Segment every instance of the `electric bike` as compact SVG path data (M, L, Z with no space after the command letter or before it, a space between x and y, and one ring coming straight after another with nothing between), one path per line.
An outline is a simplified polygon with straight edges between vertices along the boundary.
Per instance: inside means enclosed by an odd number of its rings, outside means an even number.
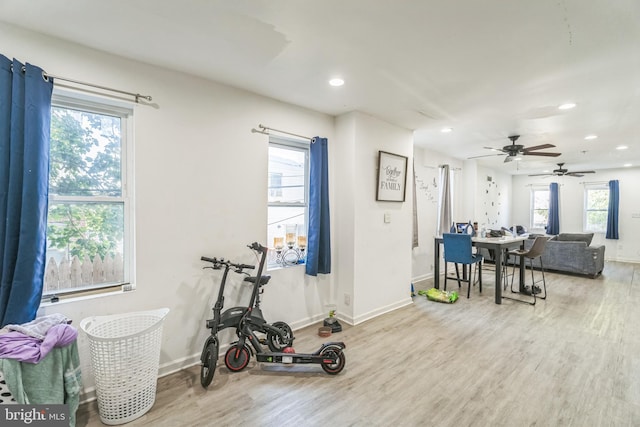
M206 321L206 327L211 331L204 344L201 356L201 385L206 388L211 382L215 373L219 349L218 331L232 327L237 329L242 321L249 322L253 330L267 336L259 339L263 344L267 344L272 351L282 351L293 343L293 333L289 325L281 321L270 324L264 319L260 306L260 295L263 291L262 287L269 282L271 276L261 276L264 259L260 260L260 267L257 276L249 276L244 269L254 269L253 265L234 263L222 258L211 258L202 256L201 260L212 263L212 267L203 267L217 270L224 269L216 301L213 307L213 318ZM253 285L251 302L248 307L240 306L229 308L223 312L224 302L224 293L228 273L232 268L234 272L247 275L243 280ZM246 314L250 314L247 318Z
M342 371L346 362L345 356L343 351L346 347L343 342L334 342L324 343L315 353L295 353L291 347L287 347L281 350L275 350L270 346L270 351L266 351L256 333L260 330L256 328L256 323L253 319L254 303L259 297L259 287L254 287L248 310L243 314L237 329L238 341L231 344L225 355L225 365L231 372L238 372L246 368L255 349L255 354L257 362L291 364L320 364L323 370L328 374L335 375ZM258 252L262 253L258 273L256 277L260 277L268 249L259 244L254 242L250 247Z

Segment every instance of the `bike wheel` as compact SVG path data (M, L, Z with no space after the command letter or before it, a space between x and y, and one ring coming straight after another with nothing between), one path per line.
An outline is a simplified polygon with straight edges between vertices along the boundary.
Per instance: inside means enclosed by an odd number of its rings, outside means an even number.
M274 322L272 326L280 329L281 333L275 333L271 331L267 331L267 344L269 348L272 352L280 352L284 350L284 348L291 346L293 342L293 331L287 323L280 321Z
M321 356L329 358L329 357L337 359L335 362L330 361L324 362L324 360L321 364L322 369L327 373L331 375L335 375L341 372L345 366L346 360L344 353L340 347L336 346L329 346L321 351Z
M201 384L205 389L209 386L214 376L217 365L217 361L219 348L219 345L217 341L212 341L206 347L202 361L201 370L200 381L201 379Z
M238 372L242 370L247 366L250 359L250 355L249 350L244 346L239 348L237 345L229 348L225 355L225 364L228 369L233 372Z

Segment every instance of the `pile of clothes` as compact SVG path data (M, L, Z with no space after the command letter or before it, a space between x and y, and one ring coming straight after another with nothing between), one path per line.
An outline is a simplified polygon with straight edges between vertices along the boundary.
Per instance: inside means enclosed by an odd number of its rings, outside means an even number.
M4 403L33 404L67 404L69 409L69 426L75 426L76 416L82 385L81 371L76 338L78 334L77 329L70 325L71 320L60 314L51 314L20 325L8 325L0 330L0 377L3 377L3 396L9 394L12 398L6 398Z
M37 318L30 322L19 325L6 325L0 332L0 358L12 359L23 362L38 363L55 347L65 347L76 340L78 333L77 329L70 325L71 320L61 314L57 313Z

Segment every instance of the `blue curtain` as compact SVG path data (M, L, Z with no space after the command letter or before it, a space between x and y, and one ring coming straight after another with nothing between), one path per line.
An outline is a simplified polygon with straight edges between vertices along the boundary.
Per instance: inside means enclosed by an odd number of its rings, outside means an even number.
M619 180L610 180L609 183L609 199L607 220L607 224L606 239L619 239L618 225L619 209Z
M327 138L315 137L312 141L310 149L310 165L309 204L308 251L306 265L306 275L317 276L318 273L327 274L331 272L330 222L329 213L328 162Z
M25 323L34 319L41 300L45 261L48 194L50 118L53 79L44 80L42 69L28 64L24 65L0 54L0 281L0 326Z
M546 233L551 235L555 235L559 234L559 208L558 183L551 183L549 189L550 189L549 200L549 211L548 220L546 228Z

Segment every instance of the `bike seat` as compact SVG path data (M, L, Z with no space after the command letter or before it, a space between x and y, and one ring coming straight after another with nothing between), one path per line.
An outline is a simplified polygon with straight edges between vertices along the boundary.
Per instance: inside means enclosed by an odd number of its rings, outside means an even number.
M270 275L262 275L260 279L260 285L266 285L269 281L271 277ZM255 283L257 278L256 276L249 276L251 277L246 277L245 276L244 281L252 283Z

